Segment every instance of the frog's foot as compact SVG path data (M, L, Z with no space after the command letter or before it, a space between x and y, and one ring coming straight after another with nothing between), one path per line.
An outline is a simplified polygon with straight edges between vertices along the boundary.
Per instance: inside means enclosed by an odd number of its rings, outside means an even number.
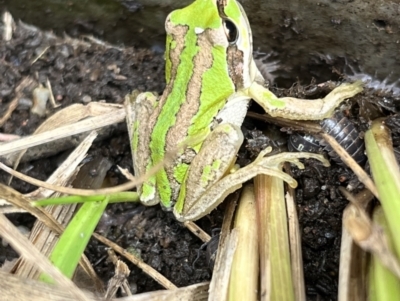
M335 108L339 106L341 102L342 102L346 99L350 98L363 91L363 81L357 81L353 83L344 83L337 87L332 90L328 95L323 98L324 106L322 109L323 112L327 112L324 117L326 118L330 116Z
M275 155L268 157L264 156L271 151L270 147L260 152L260 153L253 163L251 163L248 167L253 165L258 168L262 168L259 173L277 177L288 183L292 188L297 188L297 181L290 176L286 173L282 171L282 164L286 162L293 164L300 169L304 169L304 164L299 161L299 159L307 159L312 158L317 160L323 163L323 165L327 167L330 166L329 161L321 155L317 154L304 152L294 153L290 153L288 152Z
M267 157L264 156L271 151L270 147L260 153L254 162L232 173L225 176L214 183L205 190L199 197L194 200L186 200L184 209L179 211L177 207L174 208L174 214L179 221L185 221L196 220L206 215L218 206L228 195L241 187L243 183L251 179L260 174L263 174L277 177L288 183L291 187L295 188L297 184L296 180L286 173L282 171L282 163L289 162L300 168L304 168L304 165L298 160L302 158L312 158L321 161L325 166L329 166L329 162L321 155L303 152L297 153L283 153Z

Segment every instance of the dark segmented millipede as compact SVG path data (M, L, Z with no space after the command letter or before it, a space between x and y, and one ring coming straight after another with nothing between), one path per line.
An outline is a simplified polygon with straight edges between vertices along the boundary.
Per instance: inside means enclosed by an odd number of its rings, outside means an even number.
M364 152L365 148L363 139L361 139L359 131L351 121L341 112L336 112L331 118L327 118L321 121L320 124L323 130L334 138L349 154L358 164L364 163L366 159ZM289 136L288 146L289 150L292 151L318 152L322 149L326 151L332 160L339 164L344 165L337 153L333 150L331 146L322 139L311 135L304 135L297 133L295 133Z

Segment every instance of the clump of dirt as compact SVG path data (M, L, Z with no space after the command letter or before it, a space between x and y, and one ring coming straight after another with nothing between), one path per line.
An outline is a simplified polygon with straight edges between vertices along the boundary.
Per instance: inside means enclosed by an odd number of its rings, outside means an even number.
M121 49L92 40L76 40L61 38L20 23L16 26L11 41L0 41L0 104L0 116L4 116L19 93L16 89L25 77L31 77L39 84L45 85L48 79L52 87L56 102L60 107L54 108L48 103L45 117L38 117L30 112L33 102L31 89L24 90L17 100L15 109L1 125L0 129L3 134L24 136L30 134L49 116L59 109L74 103L83 103L102 100L113 103L122 103L125 95L135 89L162 92L164 84L164 56L149 51L130 48ZM304 170L293 169L292 173L299 183L296 193L298 210L302 232L303 253L308 300L336 300L341 232L341 214L347 203L338 191L338 187L352 185L354 192L363 187L348 169L333 162L329 169L314 161L306 160ZM212 272L204 250L199 251L201 242L172 217L171 213L163 212L159 206L147 208L139 205L125 204L116 204L109 206L100 226L109 239L139 254L144 261L159 271L176 285L181 286L209 280ZM346 114L361 132L365 130L371 117L392 115L390 124L396 129L398 122L399 99L387 92L383 95L373 90L368 90L354 98L351 108ZM284 150L289 135L282 132L280 126L247 119L243 127L247 140L239 155L239 161L243 164L250 162L259 151L269 145ZM116 165L133 171L128 137L124 125L115 126L112 136L106 140L97 142L88 157L99 155L107 157L113 164L108 173L108 181L114 185L124 181ZM19 170L35 178L45 180L57 166L65 154L61 154L21 164ZM105 260L106 248L93 239L86 252L102 279L106 282L114 272L114 266ZM132 271L129 279L133 292L142 292L160 289L159 285L135 267L130 265ZM220 226L223 212L217 209L209 216L199 221L199 226L209 233ZM304 97L304 91L318 90L318 85L312 84L307 88L298 85L296 89L281 90L273 89L276 94ZM30 191L33 187L15 179L11 184L14 189L24 193ZM9 247L0 246L0 263L10 259ZM400 143L399 131L395 130L393 140L397 149ZM20 224L26 215L13 215L13 221ZM0 172L0 181L6 184L8 177L4 172ZM30 227L33 220L27 216L26 225ZM200 257L193 266L199 252ZM252 110L258 109L253 105Z

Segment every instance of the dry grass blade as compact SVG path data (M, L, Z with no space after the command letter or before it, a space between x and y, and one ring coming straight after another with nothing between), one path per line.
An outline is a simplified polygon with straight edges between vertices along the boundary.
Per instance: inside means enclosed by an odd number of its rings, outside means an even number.
M58 107L62 105L55 102L54 93L53 93L51 84L48 78L46 80L46 88L49 90L50 94L50 100L53 107L53 108L57 108Z
M367 258L367 253L360 248L353 240L349 232L343 224L342 233L340 257L338 296L338 301L364 301L366 297L366 288ZM344 189L341 190L354 202L365 208L370 205L370 201L374 198L373 194L367 189L365 189L353 197ZM343 212L343 221L346 220L352 205L350 203Z
M216 259L209 291L209 301L224 301L227 299L230 274L233 257L236 248L237 238L237 234L232 234L231 229L235 210L240 195L239 192L234 192L225 202L227 205L224 216L220 237Z
M85 139L68 157L46 181L47 184L63 186L67 183L70 178L74 176L77 171L78 164L82 161L97 135L96 132L91 132ZM34 200L47 197L54 193L41 187L36 190L24 196L30 200Z
M293 283L288 233L286 203L284 197L284 188L282 180L273 176L259 175L255 179L255 190L259 229L260 270L261 276L261 283L260 292L261 300L295 300L294 289Z
M52 285L42 282L17 276L4 272L0 270L0 282L2 286L0 297L0 301L8 301L12 300L25 301L29 301L33 300L38 301L76 301L77 299L73 292L58 285ZM89 292L84 292L88 300L98 301L103 300Z
M123 121L125 117L125 109L118 108L111 113L107 113L97 116L88 118L82 121L77 122L73 124L63 126L41 133L7 143L0 145L0 156L19 151L23 150L30 147L45 143L62 138L81 133L97 129L109 125Z
M301 236L296 208L296 204L293 197L294 193L294 189L289 188L292 193L287 192L285 196L288 219L289 239L291 262L292 274L294 290L296 298L295 297L296 301L306 301L305 283L304 281L303 266L302 253Z
M340 157L343 162L355 173L360 181L373 193L376 198L380 198L376 186L372 180L364 170L357 163L339 143L331 136L325 133L321 133L321 135L325 141L329 143L334 150Z
M227 236L222 246L220 245L222 248L220 263L217 270L213 272L213 279L218 279L218 283L217 280L212 281L213 285L218 284L218 286L212 286L218 289L210 290L209 301L223 301L227 300L228 290L230 283L229 283L233 261L234 255L237 247L238 241L238 230L233 229ZM219 246L218 253L220 250Z
M183 287L178 289L163 291L158 291L149 293L145 293L122 298L114 299L114 301L157 301L161 300L166 301L203 301L207 300L208 295L209 283L201 283L193 285L187 287Z
M373 224L371 220L362 208L358 206L352 206L343 222L348 231L350 232L355 242L363 249L371 252L380 259L381 263L389 270L399 278L400 278L400 263L399 261L391 250L388 244L388 240L382 228L377 225Z
M34 134L38 134L64 126L78 122L78 121L88 117L93 117L110 113L122 107L118 105L93 102L85 106L81 104L73 104L55 113L44 121L35 131ZM68 137L63 140L58 140L57 144L52 143L46 147L42 147L38 146L33 148L24 150L19 153L17 152L11 153L0 157L5 162L9 165L13 165L14 169L16 168L23 157L30 160L39 158L45 154L54 154L63 150L66 148L72 148L85 137L74 137L74 139L70 139ZM48 151L50 147L52 151ZM85 136L82 133L81 136ZM27 153L27 156L23 156Z
M84 189L70 188L62 186L57 185L52 185L25 175L10 168L4 164L0 162L0 169L5 171L14 176L31 184L49 189L55 191L67 194L85 196L89 196L103 194L110 194L128 190L133 188L137 186L142 183L155 174L166 164L172 160L177 154L177 150L170 151L172 152L164 154L164 159L155 165L151 168L144 174L134 180L111 188L95 189L87 190L89 189Z
M59 223L55 219L55 218L42 208L36 207L32 207L29 199L25 197L21 194L10 187L4 185L0 183L0 197L6 200L10 203L16 206L24 209L31 214L37 218L49 228L57 233L62 233L63 229Z
M238 241L236 250L234 255L230 277L229 288L229 295L228 300L233 301L240 301L244 300L251 301L256 301L258 297L259 269L258 235L257 226L256 208L253 185L246 185L243 189L236 215L234 223L234 228L238 233Z
M357 244L355 244L349 232L343 226L342 232L340 256L340 264L338 290L338 301L366 301L366 281L367 259L367 253L360 248Z
M18 291L18 301L29 301L33 300L38 301L76 301L77 299L71 291L56 285L50 285L42 282L26 279L5 273L0 270L0 282L3 288L0 295L0 301L16 300L15 296L15 292ZM160 300L167 301L185 301L189 300L194 301L202 301L207 300L209 284L207 283L201 283L173 290L168 290L158 291L114 299L110 301L156 301ZM106 299L85 292L87 295L87 299L91 301L101 301Z
M67 278L56 268L51 264L49 260L36 249L11 223L4 215L0 214L0 235L7 240L14 249L15 250L28 261L34 263L43 271L47 273L65 290L69 291L79 300L88 300L84 293L79 290L72 281Z
M93 142L97 136L97 132L91 132L69 156L63 162L52 174L46 181L46 183L52 184L60 186L65 186L70 183L74 176L78 173L79 169L78 167L87 154L87 153ZM39 200L37 199L47 198L53 195L54 191L50 190L41 187L36 190L30 193L25 195L33 200Z

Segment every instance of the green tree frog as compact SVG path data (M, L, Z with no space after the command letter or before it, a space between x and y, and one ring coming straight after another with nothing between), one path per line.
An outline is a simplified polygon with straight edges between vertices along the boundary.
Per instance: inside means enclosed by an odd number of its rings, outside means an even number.
M163 94L159 97L149 92L128 96L127 100L129 133L131 137L134 171L137 176L144 175L156 164L163 161L165 155L182 146L172 161L165 164L154 176L150 176L138 189L141 202L146 205L161 203L163 207L173 210L178 221L196 220L204 216L219 205L227 195L240 188L244 182L259 174L266 174L280 177L294 187L297 185L296 181L281 170L281 164L286 161L302 166L298 158L314 158L324 161L320 155L305 153L283 153L265 158L269 149L262 151L256 160L248 166L232 171L238 150L244 139L240 128L248 108L249 100L254 99L269 115L298 120L318 120L330 116L335 108L344 100L353 96L363 90L359 83L340 85L323 99L309 100L290 98L278 98L263 85L264 81L253 60L252 53L252 34L247 17L241 5L235 0L196 0L189 6L171 12L166 20L166 86Z

